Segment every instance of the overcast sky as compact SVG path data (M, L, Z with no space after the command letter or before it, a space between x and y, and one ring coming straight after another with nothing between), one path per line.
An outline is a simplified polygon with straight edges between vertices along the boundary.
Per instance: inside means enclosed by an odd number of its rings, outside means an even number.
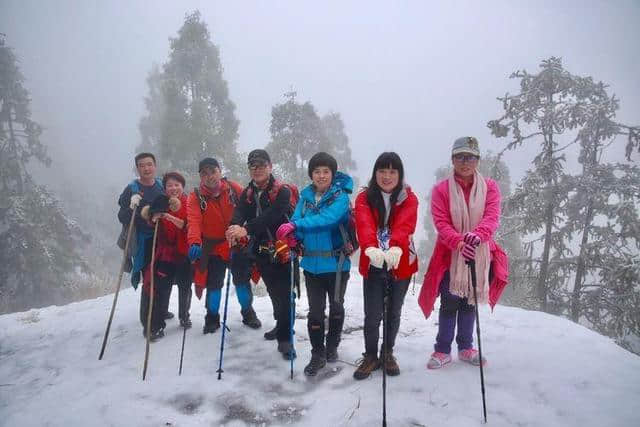
M485 122L500 115L501 105L495 98L518 88L508 74L520 68L535 73L541 60L553 55L562 57L566 68L572 73L592 76L609 84L621 100L619 121L640 124L640 1L431 2L361 2L127 1L0 1L0 32L6 33L6 43L15 49L33 99L33 118L47 127L43 140L50 146L56 166L76 165L75 171L65 166L64 174L98 184L123 186L130 178L133 152L140 138L136 125L144 111L145 79L153 63L164 63L168 52L168 37L175 36L187 13L199 8L211 32L213 41L220 49L224 72L240 123L240 148L245 151L267 145L271 106L284 100L282 95L293 86L300 101L312 101L320 115L332 110L342 114L362 181L367 179L376 156L384 150L396 150L404 160L408 182L423 194L432 185L435 168L448 162L452 140L461 135L477 135L482 148L502 149L504 142L491 139ZM531 159L526 152L510 155L512 175L519 179ZM622 160L621 147L614 156Z

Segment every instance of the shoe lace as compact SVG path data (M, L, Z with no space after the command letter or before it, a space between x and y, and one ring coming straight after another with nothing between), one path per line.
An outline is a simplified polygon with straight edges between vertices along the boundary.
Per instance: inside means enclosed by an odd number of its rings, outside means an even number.
M474 349L465 349L460 352L462 357L470 360L478 357L478 351Z

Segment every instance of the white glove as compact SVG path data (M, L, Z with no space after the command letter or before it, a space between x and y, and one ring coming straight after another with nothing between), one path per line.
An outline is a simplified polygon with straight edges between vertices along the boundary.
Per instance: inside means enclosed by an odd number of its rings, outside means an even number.
M365 250L365 254L370 260L371 265L377 268L382 268L385 260L385 255L383 251L379 248L375 247L370 247Z
M131 196L130 203L130 209L132 209L132 211L135 207L139 206L140 201L142 200L142 196L139 194L134 194Z
M403 253L402 249L396 246L392 246L384 253L385 261L386 261L388 270L397 269L398 266Z

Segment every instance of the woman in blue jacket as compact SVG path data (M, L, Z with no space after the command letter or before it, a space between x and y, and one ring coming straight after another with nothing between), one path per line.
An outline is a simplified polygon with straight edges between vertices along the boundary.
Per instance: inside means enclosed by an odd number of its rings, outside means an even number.
M276 238L289 241L290 245L295 243L292 239L300 240L304 247L304 254L300 265L304 271L309 307L307 327L312 347L311 360L304 370L306 376L313 376L329 362L335 362L338 358L337 348L339 344L344 320L344 295L351 265L348 256L343 252L348 233L350 206L349 194L353 192L353 181L348 175L337 171L337 162L330 154L320 152L311 157L308 167L308 173L312 183L302 190L294 213L289 223L285 223L278 230ZM325 311L327 295L329 299L329 330L325 340Z

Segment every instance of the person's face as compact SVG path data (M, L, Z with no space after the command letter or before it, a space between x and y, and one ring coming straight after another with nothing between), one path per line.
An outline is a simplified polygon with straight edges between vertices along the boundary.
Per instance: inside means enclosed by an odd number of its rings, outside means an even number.
M387 168L381 168L376 171L376 181L380 189L386 193L391 193L395 189L398 184L399 180L399 172L397 169Z
M459 153L452 156L452 163L454 168L455 174L461 177L466 178L473 176L475 172L478 165L479 157L469 153Z
M330 168L326 166L320 166L315 168L312 172L312 181L317 191L318 192L323 193L328 190L331 184L332 180L332 172Z
M179 197L181 196L183 192L183 188L182 183L172 178L171 178L166 181L166 192L169 197Z
M137 169L139 177L144 180L152 180L155 178L156 170L156 165L152 157L144 157L137 160Z
M272 165L266 161L261 163L254 163L249 166L249 171L251 179L255 182L255 184L259 186L262 185L268 181L272 170Z
M217 187L221 179L221 172L220 168L216 167L204 167L200 173L201 183L205 186L209 188L213 188Z

